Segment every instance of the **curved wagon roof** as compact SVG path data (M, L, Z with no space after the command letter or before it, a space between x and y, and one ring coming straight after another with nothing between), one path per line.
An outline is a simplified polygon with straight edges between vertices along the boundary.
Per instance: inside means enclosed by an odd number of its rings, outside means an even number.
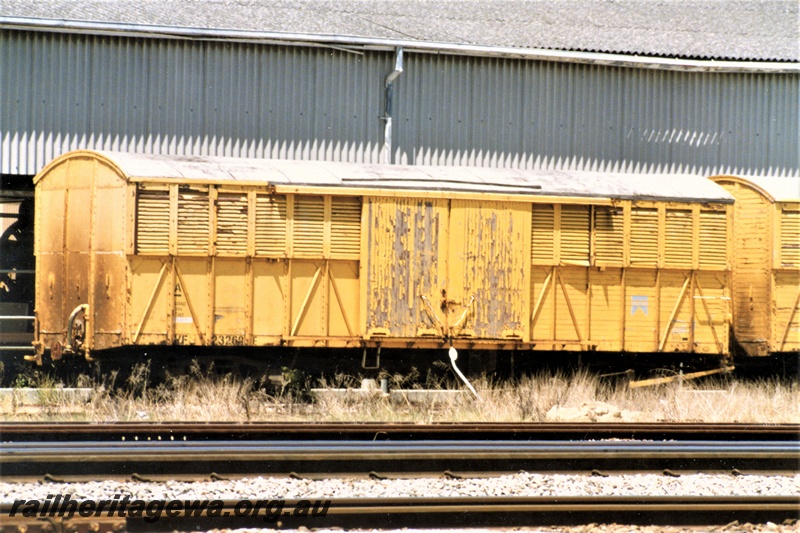
M716 182L722 182L726 181L737 182L744 184L756 190L773 202L800 202L800 181L796 178L772 176L750 176L721 175L709 177Z
M733 197L720 186L700 175L686 174L630 174L596 171L530 170L503 168L383 165L337 162L190 156L171 156L101 151L74 151L66 154L55 160L37 175L35 182L43 178L52 165L72 157L96 157L107 160L129 181L181 181L200 184L225 184L277 186L342 187L350 188L410 190L429 192L456 192L530 195L688 202L734 203Z

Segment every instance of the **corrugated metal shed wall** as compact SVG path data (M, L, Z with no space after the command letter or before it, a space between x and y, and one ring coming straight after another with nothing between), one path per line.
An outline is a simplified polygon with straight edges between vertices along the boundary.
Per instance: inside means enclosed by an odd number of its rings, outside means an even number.
M361 54L322 48L3 31L0 37L0 133L2 137L0 172L4 174L33 174L54 157L75 147L144 152L380 162L383 137L383 78L394 66L394 54L374 52ZM590 66L577 64L406 53L404 73L395 81L394 160L399 163L619 170L649 172L678 171L800 175L798 120L800 113L800 78L785 74L714 74Z
M708 174L726 172L797 175L800 164L798 125L800 118L800 78L790 75L697 73L593 66L565 63L483 59L448 56L426 57L413 56L398 82L396 132L396 162L432 164L616 170L640 172L688 171Z
M87 148L156 153L360 161L378 162L383 126L378 120L383 98L382 75L393 54L357 54L301 47L266 47L257 45L35 33L3 32L0 43L0 77L2 145L2 173L33 174L54 157L72 149Z

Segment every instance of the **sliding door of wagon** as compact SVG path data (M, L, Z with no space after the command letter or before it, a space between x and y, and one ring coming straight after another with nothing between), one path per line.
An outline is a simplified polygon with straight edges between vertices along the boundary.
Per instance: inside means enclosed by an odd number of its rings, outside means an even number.
M367 255L366 274L364 278L366 330L368 338L411 338L421 336L439 337L443 332L436 315L442 296L442 291L446 291L446 255L448 219L448 201L439 199L402 198L376 198L365 198Z
M531 221L530 204L468 200L452 200L450 213L449 278L447 299L439 304L451 336L482 339L520 341L528 338L529 324L526 316L530 297L529 265Z

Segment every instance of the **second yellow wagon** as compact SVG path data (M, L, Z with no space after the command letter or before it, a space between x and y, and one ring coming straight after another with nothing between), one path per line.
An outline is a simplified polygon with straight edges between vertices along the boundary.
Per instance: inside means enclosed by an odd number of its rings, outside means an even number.
M721 175L710 178L725 188L736 198L735 209L734 253L732 283L734 320L733 327L736 341L748 356L768 356L778 353L800 353L800 180L794 178Z

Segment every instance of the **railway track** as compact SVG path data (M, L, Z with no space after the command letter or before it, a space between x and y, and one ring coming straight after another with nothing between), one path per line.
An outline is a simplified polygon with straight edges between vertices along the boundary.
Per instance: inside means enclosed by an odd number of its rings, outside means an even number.
M424 425L409 423L297 423L172 422L158 423L143 422L85 423L63 422L55 423L15 422L0 422L0 435L3 441L24 442L84 441L153 440L276 440L370 440L374 441L399 440L585 440L611 439L660 440L700 440L712 438L717 441L800 441L800 424L763 425L728 423L449 423Z
M394 476L400 474L440 474L444 472L467 475L522 471L535 472L566 472L601 473L610 471L711 472L796 472L800 458L798 443L691 441L676 442L600 441L581 442L553 441L505 442L501 441L435 441L406 442L320 441L222 441L206 442L170 441L23 443L4 443L0 463L3 478L42 478L46 476L64 479L141 476L149 478L179 475L203 478L212 475L292 475L308 477L342 474Z
M317 479L333 476L384 477L437 476L458 477L491 476L521 470L546 473L568 472L603 476L623 472L658 472L671 476L702 472L727 472L733 474L792 474L800 470L800 426L776 426L681 424L546 424L447 424L430 426L369 424L48 424L1 424L0 481L76 482L89 479L129 478L155 482L183 477L194 480L250 476L261 474ZM323 515L294 514L298 501L282 500L285 511L275 515L252 513L237 517L239 502L224 501L214 515L183 510L154 522L140 516L84 517L12 517L9 504L0 504L0 520L6 531L199 530L226 527L318 527L377 528L577 524L609 522L652 525L715 524L796 520L800 511L800 496L784 496L535 497L339 498L330 499Z
M198 531L227 528L322 528L339 527L351 529L397 529L413 527L505 527L617 523L651 525L702 525L725 524L737 519L740 523L783 522L797 516L800 497L557 497L431 498L368 498L327 500L325 513L295 515L301 500L283 500L280 512L242 515L235 501L224 501L219 509L219 516L201 512L176 511L172 516L153 521L147 517L76 517L65 519L58 517L37 518L9 517L9 504L0 504L3 531L35 533L110 531Z
M1 478L67 478L183 475L203 478L212 475L238 475L249 474L319 476L334 474L438 474L458 471L467 475L515 471L544 472L666 471L673 472L796 472L800 463L800 427L793 425L776 426L680 424L604 424L451 424L424 426L399 424L55 424L8 423L0 425L3 441L0 462Z

